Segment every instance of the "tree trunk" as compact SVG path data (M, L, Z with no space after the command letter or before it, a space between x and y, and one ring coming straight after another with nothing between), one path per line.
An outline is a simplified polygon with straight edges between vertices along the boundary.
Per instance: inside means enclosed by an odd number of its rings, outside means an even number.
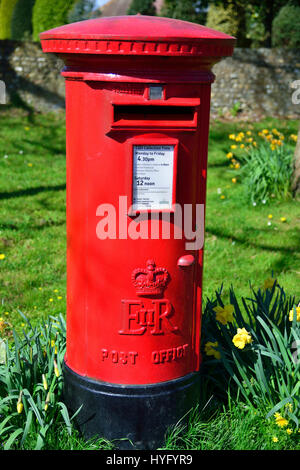
M294 195L296 196L300 195L300 125L299 125L297 142L294 155L294 160L293 164L294 166L294 170L292 180L292 190Z

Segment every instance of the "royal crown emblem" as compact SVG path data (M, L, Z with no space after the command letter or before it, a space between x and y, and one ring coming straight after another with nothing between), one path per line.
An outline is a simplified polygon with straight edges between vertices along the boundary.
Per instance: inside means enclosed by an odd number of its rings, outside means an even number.
M137 295L162 295L169 281L170 276L167 269L161 267L157 268L155 262L152 260L148 260L146 264L146 268L138 268L133 271L132 276L132 280L134 287L135 285Z

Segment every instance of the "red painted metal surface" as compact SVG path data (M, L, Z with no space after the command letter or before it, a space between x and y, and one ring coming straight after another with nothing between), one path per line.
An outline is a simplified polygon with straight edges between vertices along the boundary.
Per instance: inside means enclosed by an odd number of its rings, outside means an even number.
M67 169L67 343L66 364L79 375L117 384L152 384L177 378L199 369L200 361L201 295L203 260L203 248L193 251L186 249L186 240L172 236L177 225L173 204L205 204L210 94L210 85L213 80L212 65L224 56L233 54L234 38L195 24L162 18L131 16L83 21L42 33L41 40L44 52L56 52L65 62L63 73L66 79ZM172 154L172 208L156 210L146 208L139 218L128 211L133 199L134 152L160 147ZM101 239L101 225L105 216L103 203L114 208L116 217L116 239ZM138 238L137 232L146 232L156 235L151 238ZM164 239L161 233L170 231L171 239ZM157 90L149 88L156 85L162 88Z

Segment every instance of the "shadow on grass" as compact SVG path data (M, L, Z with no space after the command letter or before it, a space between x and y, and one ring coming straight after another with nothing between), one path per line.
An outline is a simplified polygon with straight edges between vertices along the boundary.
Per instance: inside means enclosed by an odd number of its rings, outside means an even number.
M268 251L277 251L288 254L295 254L298 250L299 245L300 247L300 229L297 228L297 237L298 239L296 243L298 245L293 247L275 245L271 246L263 243L257 242L252 241L245 237L235 235L231 233L226 233L220 229L211 227L206 227L206 233L216 236L220 238L227 239L241 244L250 246L254 248L257 248Z
M29 188L16 191L6 192L0 192L0 200L15 198L29 196L33 196L40 193L52 191L58 191L65 190L66 188L66 184L59 184L61 185L47 186L41 186L33 188Z
M271 269L275 272L280 272L288 270L297 270L297 266L295 266L295 257L297 252L300 245L300 229L296 228L296 232L293 237L295 246L286 246L270 245L256 241L249 240L249 238L244 237L235 235L231 233L226 233L220 229L211 227L207 227L206 232L207 234L212 235L231 242L235 242L239 244L260 250L275 253L280 256L280 258L272 261L271 264Z

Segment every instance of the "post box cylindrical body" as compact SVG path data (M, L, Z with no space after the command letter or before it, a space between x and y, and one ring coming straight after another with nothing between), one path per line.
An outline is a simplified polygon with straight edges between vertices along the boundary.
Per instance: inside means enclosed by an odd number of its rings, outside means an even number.
M112 439L128 438L133 442L119 441L122 448L154 448L159 445L168 426L175 424L197 401L199 390L201 300L208 135L209 125L210 87L214 77L210 69L214 63L233 52L234 38L198 25L180 21L139 15L91 20L60 27L41 34L43 52L54 52L64 60L65 66L62 73L66 80L67 176L67 346L65 360L65 397L71 409L84 405L78 416L79 425L87 437L97 434Z

